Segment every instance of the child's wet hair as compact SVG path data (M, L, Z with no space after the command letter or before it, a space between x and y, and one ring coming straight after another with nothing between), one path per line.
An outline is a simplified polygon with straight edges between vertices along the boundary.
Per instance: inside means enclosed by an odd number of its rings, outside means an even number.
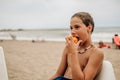
M92 25L92 29L91 34L93 32L94 28L94 23L93 19L89 13L85 12L77 12L79 13L75 13L71 18L76 17L80 18L85 25L88 26L89 26L90 23Z

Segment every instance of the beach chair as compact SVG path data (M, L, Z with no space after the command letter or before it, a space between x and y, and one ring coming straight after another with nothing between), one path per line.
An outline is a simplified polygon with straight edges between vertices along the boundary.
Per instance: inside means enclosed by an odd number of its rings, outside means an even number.
M7 71L5 59L3 49L4 48L0 47L0 80L8 80L8 76Z
M110 61L108 61L104 60L103 62L103 66L101 72L100 73L95 80L116 80L115 77L115 76L114 72L113 67Z

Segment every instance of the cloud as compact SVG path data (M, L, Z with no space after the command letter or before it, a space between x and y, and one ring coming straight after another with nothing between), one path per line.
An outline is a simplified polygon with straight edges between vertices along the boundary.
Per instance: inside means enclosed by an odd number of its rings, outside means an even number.
M76 12L81 11L88 11L93 17L95 21L96 26L120 26L120 22L119 24L120 18L120 10L119 12L120 5L120 1L118 0L102 0L98 1L94 0L1 0L0 3L0 26L3 25L7 25L6 28L43 28L52 28L56 27L63 28L69 26L69 22L71 15L72 15Z

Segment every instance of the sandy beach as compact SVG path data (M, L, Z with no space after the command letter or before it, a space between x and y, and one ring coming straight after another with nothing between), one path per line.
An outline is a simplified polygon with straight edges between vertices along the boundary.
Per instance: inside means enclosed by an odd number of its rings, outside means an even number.
M9 80L48 80L48 78L54 74L58 66L61 59L63 49L65 45L65 43L63 42L34 42L34 43L31 41L16 41L12 40L10 41L6 41L0 42L0 46L2 46L4 50L5 57L8 73ZM105 60L109 60L113 65L114 70L116 78L116 80L120 80L120 51L119 49L115 49L112 44L109 44L113 47L110 49L100 49L104 51L105 59ZM95 44L96 46L98 45L96 44Z

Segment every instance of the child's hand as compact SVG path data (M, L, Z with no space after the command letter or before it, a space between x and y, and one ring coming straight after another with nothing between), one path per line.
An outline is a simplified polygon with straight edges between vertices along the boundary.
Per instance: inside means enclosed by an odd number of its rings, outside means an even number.
M68 36L67 38L66 36L66 45L69 50L70 51L68 52L73 54L78 52L78 49L79 45L82 41L83 40L79 40L79 42L77 38L72 36Z

